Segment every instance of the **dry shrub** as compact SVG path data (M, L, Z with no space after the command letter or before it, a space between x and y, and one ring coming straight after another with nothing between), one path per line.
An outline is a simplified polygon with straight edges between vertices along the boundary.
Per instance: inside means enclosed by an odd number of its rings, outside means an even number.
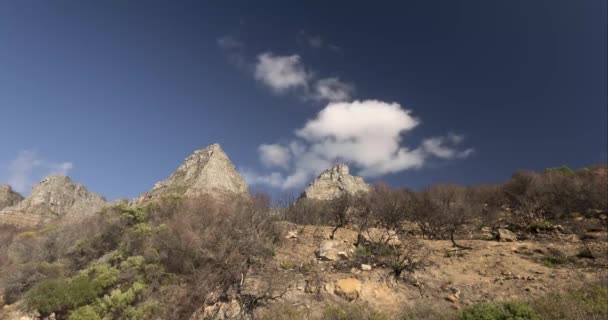
M279 231L269 216L267 202L259 198L251 200L236 198L229 201L218 201L211 198L187 199L168 205L162 203L150 209L149 218L156 231L151 236L149 246L156 250L158 262L169 272L180 275L186 290L176 289L172 290L170 299L174 304L171 308L169 316L176 319L185 317L210 299L212 293L217 297L226 296L229 292L238 294L250 268L260 264L266 258L272 256L274 246L279 238Z

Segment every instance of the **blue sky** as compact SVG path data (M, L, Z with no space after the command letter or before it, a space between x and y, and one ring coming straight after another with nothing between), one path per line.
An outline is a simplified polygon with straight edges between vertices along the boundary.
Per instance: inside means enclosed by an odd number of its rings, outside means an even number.
M282 2L233 2L213 5L199 1L4 1L0 5L0 184L8 181L25 194L35 181L50 173L64 173L110 199L136 196L168 176L193 151L218 141L255 190L267 190L274 194L297 193L318 170L340 160L350 163L352 172L365 175L367 181L385 181L392 185L419 188L432 183L492 183L506 180L514 170L522 168L536 170L559 165L578 167L607 161L607 1L575 1L404 1L387 3L306 1L295 5Z

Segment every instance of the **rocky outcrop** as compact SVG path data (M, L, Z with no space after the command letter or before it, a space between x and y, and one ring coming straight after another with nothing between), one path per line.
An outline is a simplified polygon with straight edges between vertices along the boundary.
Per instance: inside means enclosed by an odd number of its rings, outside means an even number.
M8 185L0 185L0 210L1 210L7 207L12 206L23 200L23 196L16 192Z
M361 177L353 176L349 174L349 169L346 164L340 163L329 169L322 172L305 190L301 196L301 198L320 200L331 200L345 193L352 194L356 194L360 192L368 192L370 188Z
M0 211L0 223L22 226L31 226L48 222L55 219L62 218L72 219L76 218L80 218L98 211L105 203L105 199L101 196L88 190L83 185L75 183L67 176L49 176L41 181L33 187L31 193L24 199L15 205L5 208Z
M133 200L133 203L138 205L165 195L175 195L187 197L197 197L203 195L211 195L215 196L227 194L247 195L249 193L248 188L244 180L236 170L226 154L222 149L219 144L214 144L201 150L195 151L192 155L185 159L184 163L167 179L158 183L148 192Z

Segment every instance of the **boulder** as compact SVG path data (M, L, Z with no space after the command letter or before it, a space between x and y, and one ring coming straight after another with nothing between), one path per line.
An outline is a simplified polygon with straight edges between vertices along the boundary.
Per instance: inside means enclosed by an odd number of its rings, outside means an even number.
M517 235L508 229L501 228L497 230L496 236L499 241L504 242L512 242L517 241Z
M349 301L354 300L358 298L361 292L362 287L362 283L358 279L352 278L345 278L347 279L342 279L335 282L334 289L334 293L339 296Z
M346 260L349 259L353 251L353 245L349 244L336 240L324 240L320 245L316 255L320 259L328 261Z
M364 271L370 271L372 270L372 266L368 264L361 264L361 270Z

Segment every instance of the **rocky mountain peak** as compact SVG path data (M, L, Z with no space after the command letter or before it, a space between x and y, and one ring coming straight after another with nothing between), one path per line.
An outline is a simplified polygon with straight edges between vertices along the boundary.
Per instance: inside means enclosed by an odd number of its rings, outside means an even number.
M361 177L350 175L348 166L344 163L340 163L324 171L306 188L301 197L304 198L320 200L330 200L346 192L350 194L355 194L361 192L368 192L370 188Z
M68 176L49 176L40 181L33 187L31 192L26 198L14 205L0 210L0 222L21 225L32 225L58 218L66 217L69 218L78 218L97 211L106 203L105 198L95 193L91 192L85 187L72 181Z
M248 188L244 180L236 170L234 166L219 144L214 144L200 150L196 150L193 154L186 158L181 166L172 174L166 180L156 183L152 190L133 200L136 205L163 195L174 194L187 197L195 197L207 194L216 195L228 193L239 194L248 194Z
M13 190L9 185L2 184L1 186L0 184L0 210L1 210L6 207L12 206L23 200L23 196L20 194L14 191Z

